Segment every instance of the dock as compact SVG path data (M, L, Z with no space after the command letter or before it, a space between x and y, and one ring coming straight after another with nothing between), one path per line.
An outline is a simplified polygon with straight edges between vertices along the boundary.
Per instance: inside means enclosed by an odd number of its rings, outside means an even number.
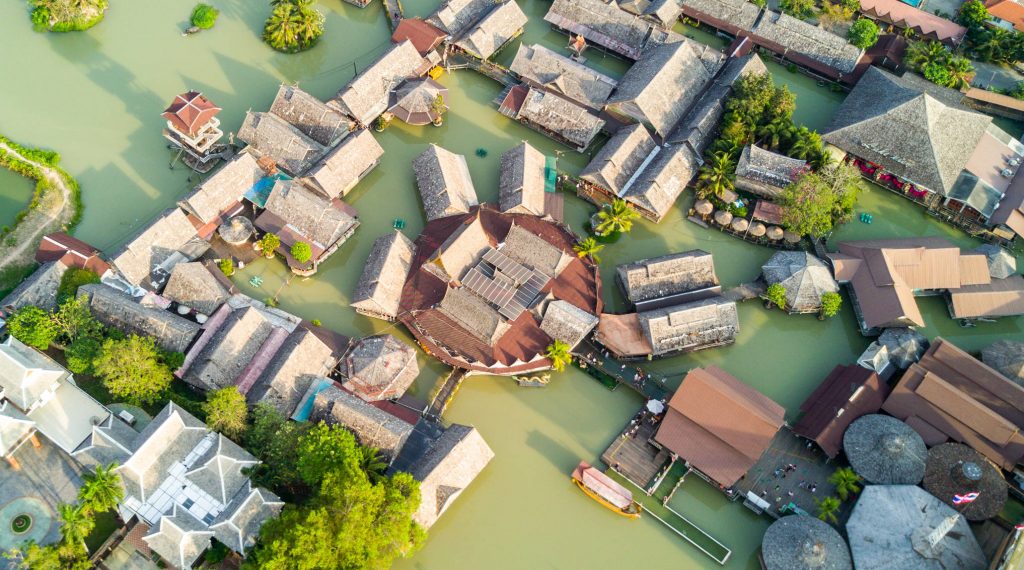
M751 282L743 283L737 286L727 290L722 295L725 299L736 302L740 302L748 300L760 298L767 290L767 286L764 281L758 280Z
M400 0L383 0L383 2L390 27L393 32L396 29L399 23L404 17L403 7Z
M446 66L448 70L463 69L471 69L500 83L507 88L519 84L519 82L512 74L510 70L502 66L492 62L479 59L462 52L454 52L449 57L450 64Z
M663 473L671 462L670 454L666 450L656 448L651 442L661 422L653 421L653 416L642 409L623 430L623 431L601 456L601 460L646 492L654 492L660 482L658 476Z
M461 385L467 374L466 369L455 368L441 383L437 388L432 399L423 414L425 417L439 421L456 393Z
M606 354L605 350L594 345L592 341L588 339L581 343L575 350L573 354L578 362L599 371L620 385L628 387L647 399L667 400L671 395L672 391L665 384L666 379L665 375L649 373L634 363L623 363ZM642 376L638 380L634 381L635 374Z

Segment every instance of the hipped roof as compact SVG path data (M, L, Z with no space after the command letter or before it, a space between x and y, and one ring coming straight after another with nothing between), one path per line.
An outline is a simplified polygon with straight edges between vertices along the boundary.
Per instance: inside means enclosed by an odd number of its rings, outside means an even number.
M815 441L830 458L836 458L842 446L842 437L848 426L855 420L864 415L878 412L891 389L872 371L857 365L837 365L826 378L800 406L801 416L793 427L794 433Z

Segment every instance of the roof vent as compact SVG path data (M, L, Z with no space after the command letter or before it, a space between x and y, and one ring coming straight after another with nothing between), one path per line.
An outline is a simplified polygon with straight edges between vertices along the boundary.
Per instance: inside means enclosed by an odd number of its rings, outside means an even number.
M1020 163L1020 158L1016 157L1012 157L1007 160L1007 163L1011 166L1018 166Z
M1012 177L1014 171L1008 168L1007 169L1003 169L1000 173L1002 177L1008 178Z

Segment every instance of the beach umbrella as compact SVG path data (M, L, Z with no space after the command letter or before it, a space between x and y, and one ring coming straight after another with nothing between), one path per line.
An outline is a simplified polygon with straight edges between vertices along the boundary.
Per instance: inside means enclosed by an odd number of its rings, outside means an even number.
M744 218L734 218L731 224L731 228L735 231L740 232L746 231L749 226L749 221Z
M843 437L843 448L854 471L870 483L893 485L916 485L924 477L927 453L926 445L920 435L905 423L895 418L879 414L869 414L859 418L849 425Z
M647 410L655 414L659 414L663 412L665 408L664 403L659 400L652 399L647 402L646 407Z
M973 251L985 254L987 259L990 274L992 278L1003 279L1017 273L1017 268L1016 259L1006 250L994 244L984 244Z
M783 237L786 242L791 243L797 243L801 240L801 236L793 232L786 230L783 233Z
M878 338L878 342L887 347L891 362L899 368L905 369L920 359L929 346L929 341L920 333L912 329L903 327L885 329Z
M720 210L715 213L714 218L715 222L720 225L725 226L729 224L733 219L733 215L729 212L724 210Z
M998 468L976 451L966 445L958 443L948 443L935 446L928 452L927 465L922 486L939 499L959 512L970 521L979 521L991 518L999 514L1008 499L1008 486ZM977 494L976 498L971 499L973 493Z
M782 238L785 232L780 227L776 226L769 226L766 232L766 236L771 240L778 240Z
M218 229L218 235L227 243L231 245L240 245L246 243L255 230L252 222L247 218L243 216L235 216L228 221L220 225Z
M1024 342L1000 340L982 350L982 361L1016 383L1024 386Z
M756 221L751 223L748 230L748 234L754 237L760 237L766 234L766 228L764 224Z
M702 215L707 215L712 213L714 209L713 204L709 201L705 199L701 199L696 202L694 208L696 212Z
M398 88L394 96L394 102L388 110L401 120L411 125L427 125L439 117L433 105L439 94L445 102L444 108L447 109L447 89L432 79L425 78L407 81Z
M762 540L762 555L765 570L809 570L813 569L842 570L853 570L852 560L846 542L836 530L826 523L812 516L785 516L772 524L765 533Z

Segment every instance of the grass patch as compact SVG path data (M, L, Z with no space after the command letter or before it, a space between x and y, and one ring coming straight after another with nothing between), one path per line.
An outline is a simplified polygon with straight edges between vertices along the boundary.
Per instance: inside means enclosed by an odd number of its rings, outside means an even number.
M18 266L11 266L0 270L0 299L2 299L15 289L22 281L34 272L38 265L34 263L31 264Z
M89 553L95 552L121 525L119 520L115 511L111 510L106 512L94 514L95 527L91 533L85 538L86 545Z

